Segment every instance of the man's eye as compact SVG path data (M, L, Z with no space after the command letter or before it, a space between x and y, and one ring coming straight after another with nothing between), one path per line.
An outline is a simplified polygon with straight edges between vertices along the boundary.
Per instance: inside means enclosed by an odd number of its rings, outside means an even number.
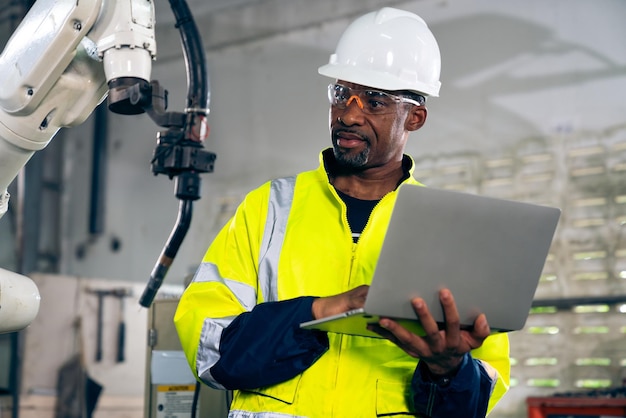
M372 99L368 100L368 102L369 108L373 108L377 109L386 107L388 104L384 101Z
M335 89L334 95L336 99L342 100L346 100L347 98L347 92L344 90L346 89Z
M377 106L387 106L391 104L391 99L383 93L374 91L367 91L366 95L370 104L374 104Z

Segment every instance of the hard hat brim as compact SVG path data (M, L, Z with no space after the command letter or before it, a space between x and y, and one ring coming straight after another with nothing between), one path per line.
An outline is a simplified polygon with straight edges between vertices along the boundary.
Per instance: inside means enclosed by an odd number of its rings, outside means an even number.
M400 81L397 76L387 73L382 73L378 71L370 71L358 68L353 66L331 63L318 67L318 73L324 76L382 90L392 91L405 90L411 91L424 96L435 97L439 97L440 82L436 85L429 85L425 83Z

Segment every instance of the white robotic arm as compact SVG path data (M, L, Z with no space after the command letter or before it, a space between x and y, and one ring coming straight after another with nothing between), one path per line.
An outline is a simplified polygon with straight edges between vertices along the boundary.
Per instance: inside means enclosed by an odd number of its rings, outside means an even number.
M44 149L61 127L73 127L83 122L106 96L110 85L119 80L150 80L151 62L156 54L153 0L38 0L11 37L0 57L0 163L0 219L7 209L9 197L6 189L35 152ZM28 278L0 268L0 333L15 331L26 327L35 317L39 307L40 295L34 283Z

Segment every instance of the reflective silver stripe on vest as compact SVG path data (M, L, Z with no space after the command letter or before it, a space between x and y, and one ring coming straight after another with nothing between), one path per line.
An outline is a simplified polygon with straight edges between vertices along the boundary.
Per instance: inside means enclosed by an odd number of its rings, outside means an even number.
M209 318L205 319L201 333L198 351L196 361L196 366L198 375L204 383L214 388L224 390L225 388L213 378L210 372L211 367L216 364L220 358L219 347L223 330L236 318L235 317L213 318Z
M220 282L230 289L243 307L248 311L252 310L256 304L256 292L253 287L233 280L224 278L220 275L218 267L213 263L209 263L205 262L200 265L193 278L193 282Z
M196 366L198 375L206 384L217 389L226 389L214 379L210 372L210 368L217 363L220 358L219 348L222 332L236 317L232 317L218 318L209 318L205 319L201 333L196 361ZM249 312L256 304L256 293L253 287L228 279L224 279L219 273L217 266L212 263L202 263L196 272L193 281L198 283L203 282L219 282L228 287L245 309Z
M237 410L230 410L227 418L307 418L305 417L279 413L271 412L260 412L256 413L252 412Z
M287 177L271 181L267 218L259 256L258 276L259 286L264 301L278 301L277 279L278 264L284 238L288 216L292 204L296 177ZM219 348L223 329L229 325L235 317L207 318L204 322L201 333L196 365L199 377L208 385L218 389L225 389L211 376L210 369L220 358ZM222 277L217 266L213 263L201 263L193 279L194 282L219 282L228 287L246 310L250 311L256 306L257 296L254 288L248 285ZM255 414L251 416L249 412L239 411L231 411L232 417L279 418L286 416L279 414Z
M265 302L278 301L278 286L277 279L279 259L284 239L287 221L293 200L296 177L292 176L290 177L276 179L271 182L268 209L263 239L260 250L259 259L259 287L261 291Z

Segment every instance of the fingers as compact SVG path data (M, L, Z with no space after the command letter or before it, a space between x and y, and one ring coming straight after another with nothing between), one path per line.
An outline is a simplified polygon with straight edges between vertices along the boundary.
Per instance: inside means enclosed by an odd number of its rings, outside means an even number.
M481 346L483 342L490 334L490 329L485 315L481 314L477 317L471 330L461 329L460 316L454 298L449 289L442 289L439 294L441 306L445 317L445 327L442 331L422 298L416 298L411 302L424 331L423 335L414 334L396 322L385 318L379 322L379 326L374 328L380 335L391 340L410 355L421 358L430 366L438 370L449 370L457 365L464 353Z
M428 344L425 340L411 332L393 320L386 318L382 318L379 322L378 326L373 326L371 329L383 337L388 339L405 351L408 354L416 358L421 358L427 356L430 352Z
M336 295L325 297L321 297L314 300L312 307L313 318L318 319L334 315L345 312L349 310L360 308L364 306L366 296L370 287L364 284L346 292Z
M442 289L439 294L440 300L444 314L445 320L447 346L453 346L457 345L460 338L461 331L460 326L460 319L456 304L452 294L449 289Z
M351 302L359 306L353 306L352 309L359 308L363 306L367 295L369 290L369 285L361 285L349 291Z
M361 285L343 294L341 294L345 296L344 300L345 304L345 311L362 308L365 304L365 300L370 286L365 285Z
M460 316L453 296L449 289L444 289L440 291L440 299L444 313L446 322L446 342L448 347L456 347L461 346L465 342L471 349L479 347L482 343L490 334L490 329L485 315L481 314L475 319L472 330L466 331L461 329Z
M471 332L473 338L481 342L489 336L491 332L488 322L486 318L485 314L480 314L474 322L474 326Z
M442 339L438 325L432 316L424 300L420 298L416 298L411 302L424 331L423 335L417 335L408 330L396 322L388 318L382 318L379 322L378 326L371 329L391 341L397 345L410 355L417 358L428 358L433 356L433 352L438 350L443 346Z
M436 339L439 335L439 326L431 314L429 309L425 301L421 298L416 298L412 300L412 304L415 311L427 337L431 339Z

